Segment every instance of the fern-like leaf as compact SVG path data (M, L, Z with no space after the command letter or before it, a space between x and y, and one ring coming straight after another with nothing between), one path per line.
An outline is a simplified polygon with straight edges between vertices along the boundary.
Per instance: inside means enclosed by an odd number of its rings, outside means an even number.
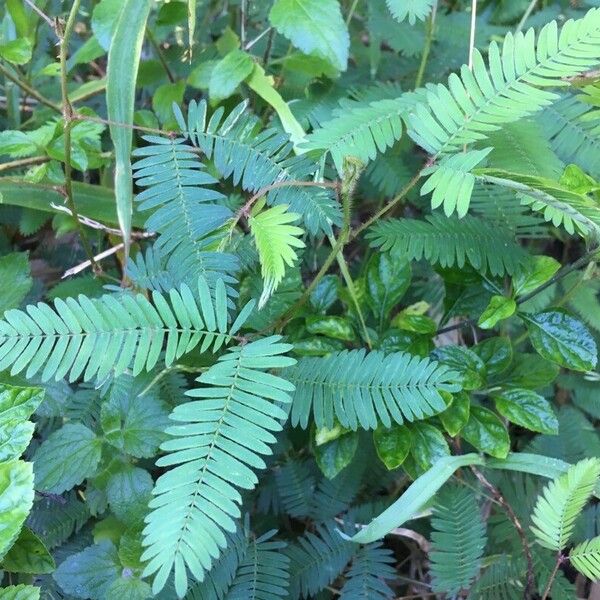
M580 461L545 487L542 493L538 498L532 517L533 524L531 528L538 541L542 546L551 550L559 551L563 549L571 537L575 525L575 521L589 499L600 476L600 460L593 458Z
M215 259L215 246L224 234L217 231L233 216L230 209L215 202L223 200L223 195L206 186L217 182L205 170L197 155L184 138L173 139L151 136L145 136L150 145L134 150L134 156L141 157L133 166L137 185L147 188L136 196L139 211L152 211L145 224L147 229L160 234L154 246L164 258L169 257L169 266L175 266L174 272L179 281L189 282L190 276L194 281L200 276L204 277L212 287L218 278L230 282L234 256L222 254L221 262Z
M286 375L296 386L292 411L292 423L306 428L312 411L317 428L332 428L336 419L345 427L356 430L359 426L368 429L376 428L379 420L386 427L390 427L393 421L401 424L406 420L411 421L423 419L445 410L446 406L440 392L455 392L460 389L456 374L446 367L434 361L400 352L387 355L377 351L367 353L363 350L334 352L325 358L304 358Z
M600 113L596 108L592 107L573 96L565 96L544 110L539 116L544 132L549 139L556 154L566 163L576 163L596 178L600 177Z
M423 195L433 192L431 201L431 205L433 209L443 205L444 213L450 217L455 211L459 217L466 216L475 182L475 176L470 171L484 160L491 150L491 147L484 150L475 150L444 157L439 164L423 169L423 175L429 175L428 179L419 192Z
M270 541L276 531L272 531L252 541L247 549L245 559L241 562L232 585L226 596L226 600L274 600L288 597L290 558L282 551L287 547L286 543L279 541Z
M509 188L519 193L523 205L529 206L532 210L540 212L546 221L557 227L562 225L568 233L572 234L576 231L585 237L596 238L600 237L600 207L595 200L582 193L569 189L557 182L541 177L492 169L479 169L475 172L482 181Z
M237 488L252 489L258 482L253 470L266 467L259 455L270 454L275 438L272 432L280 431L287 414L277 403L289 404L293 386L279 377L266 373L270 369L291 366L294 360L281 355L290 350L291 345L280 343L280 337L274 336L232 349L197 380L206 386L191 390L186 395L199 399L176 407L170 417L179 424L166 429L172 437L161 446L168 454L157 461L158 467L174 467L156 481L144 532L143 544L147 547L141 559L148 561L144 575L156 574L153 585L155 593L162 589L174 568L176 592L182 597L187 588L188 570L200 581L226 545L225 531L235 531L235 521L240 515L241 496Z
M600 536L576 545L569 553L569 558L572 565L581 573L590 579L594 581L600 580Z
M373 543L360 548L353 560L347 575L347 580L341 590L340 600L385 600L394 598L395 594L385 581L395 579L396 573L394 567L395 561L392 551L382 547L381 543Z
M0 323L0 370L10 369L13 375L26 369L26 377L30 378L42 369L41 380L46 381L53 377L58 380L68 375L71 382L82 376L86 382L95 377L102 381L111 371L116 376L131 368L133 375L152 368L157 364L166 341L165 361L168 365L200 344L203 352L210 349L214 352L231 339L227 321L228 317L225 286L221 280L217 281L214 301L205 279L198 279L196 296L185 283L178 289L171 290L168 299L157 291L152 294L152 304L143 294L114 296L105 295L98 299L90 299L82 295L78 298L56 299L53 308L43 303L27 306L25 310L9 310Z
M308 149L316 149L330 152L338 171L342 172L344 158L352 155L365 164L390 147L401 138L404 129L402 119L414 102L408 95L395 99L385 99L355 106L344 111L325 123L308 137L308 142L304 145Z
M233 183L252 193L276 184L280 186L268 192L266 201L270 205L284 204L289 206L291 211L300 213L308 231L314 235L320 232L332 234L331 226L341 223L341 214L339 206L328 191L318 187L298 186L293 182L308 180L316 170L317 164L306 155L293 155L293 145L289 140L289 136L274 129L259 132L260 120L247 111L248 102L244 102L235 107L224 120L224 108L218 108L208 120L206 100L199 103L192 101L189 106L187 121L176 104L174 111L184 135L211 160L223 178L232 177Z
M386 3L391 13L396 20L401 22L407 19L411 25L414 25L417 19L423 21L429 15L432 10L436 0L386 0Z
M316 533L308 532L288 547L287 554L291 559L290 572L290 599L295 600L300 597L306 598L316 594L336 579L343 570L359 546L343 539L337 530L338 526L334 520L315 526Z
M286 265L291 268L297 259L295 248L302 248L306 245L298 238L304 233L302 229L290 224L298 220L299 215L287 211L287 205L278 205L263 211L259 211L262 203L258 203L249 219L249 224L259 255L264 286L262 294L259 300L259 308L262 308L268 299L277 288L285 275Z
M515 242L514 234L499 223L489 223L482 219L468 215L459 220L455 217L448 218L434 213L422 221L413 219L392 219L379 222L372 227L367 234L372 246L412 260L424 259L433 264L438 264L443 267L457 266L461 268L468 262L478 271L489 272L494 275L514 274L520 271L528 259L527 253Z
M533 28L524 33L507 33L501 51L495 41L489 47L489 73L481 53L475 48L472 71L466 65L461 68L461 75L450 74L447 87L443 85L432 86L427 92L427 104L417 104L409 119L409 133L418 144L434 155L443 153L460 151L463 146L486 138L486 132L497 130L502 124L516 121L534 113L558 99L557 94L540 88L551 86L563 86L563 78L576 75L596 65L600 56L600 10L592 9L582 19L566 21L559 33L556 22L551 22L542 28L536 40Z
M443 592L453 596L464 588L468 588L479 570L485 544L486 532L479 508L472 492L466 488L449 486L442 490L438 496L432 519L432 548L430 554L433 591Z

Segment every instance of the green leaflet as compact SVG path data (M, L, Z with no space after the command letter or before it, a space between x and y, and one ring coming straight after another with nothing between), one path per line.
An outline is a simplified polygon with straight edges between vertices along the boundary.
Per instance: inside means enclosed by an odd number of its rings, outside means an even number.
M414 481L394 504L376 518L360 532L352 537L344 536L351 541L363 544L375 541L383 537L394 528L400 526L418 512L434 495L437 491L452 475L458 468L473 465L484 465L484 459L475 454L467 454L460 456L450 456L439 459L433 467Z
M313 53L329 61L337 70L342 71L346 70L348 58L349 42L349 36L347 28L343 20L338 0L276 0L269 15L270 21L275 28L289 39L294 45L307 54Z
M523 317L527 324L532 344L541 356L564 367L579 371L588 371L593 369L597 362L597 349L595 340L589 331L581 321L561 310L549 310L530 316Z
M106 95L109 120L116 122L109 127L115 150L115 191L118 220L127 253L129 246L132 222L133 200L131 167L132 131L129 127L133 122L135 94L135 87L142 44L147 20L151 6L150 0L125 0L119 17L111 44L108 58Z
M2 565L3 569L16 573L40 574L51 573L56 567L55 561L39 537L27 527L23 527L19 536L11 548L2 560Z
M14 586L8 586L0 589L0 600L39 600L40 598L41 588L29 585L22 584Z
M5 555L15 541L24 522L32 506L34 497L34 482L32 464L17 460L0 463L0 559Z

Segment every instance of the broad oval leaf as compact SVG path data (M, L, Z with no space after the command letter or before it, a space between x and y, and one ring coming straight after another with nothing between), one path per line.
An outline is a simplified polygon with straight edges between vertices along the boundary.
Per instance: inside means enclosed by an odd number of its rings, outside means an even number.
M394 424L389 428L378 427L373 433L373 439L377 454L389 471L397 468L404 462L408 455L412 444L412 435L409 427Z
M465 440L479 450L497 458L505 458L508 454L510 446L510 439L507 431L501 420L491 411L485 408L477 406L472 406L468 423L463 429L461 433Z
M542 396L531 390L523 389L512 389L503 392L494 398L496 408L500 414L512 422L533 431L548 434L558 434L558 420L549 402Z
M597 348L595 340L587 328L580 320L561 310L549 310L530 316L523 317L526 321L530 335L531 343L540 355L546 359L566 368L578 371L590 371L597 365Z

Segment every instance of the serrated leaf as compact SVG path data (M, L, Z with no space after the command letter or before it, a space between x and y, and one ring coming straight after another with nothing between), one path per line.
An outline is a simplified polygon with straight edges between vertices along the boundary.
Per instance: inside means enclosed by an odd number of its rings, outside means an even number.
M515 313L517 306L514 299L499 295L494 295L490 300L489 304L481 315L478 321L478 325L483 329L491 329L495 327L499 321L509 318Z
M39 447L34 456L34 466L36 478L36 489L58 494L68 490L79 484L86 478L95 475L101 456L101 450L102 442L92 431L83 425L76 423L68 423L60 429L51 434Z
M40 598L41 588L29 585L22 584L14 586L8 586L0 589L0 600L39 600Z
M39 574L51 573L56 568L55 561L39 537L32 531L25 526L21 531L19 536L11 548L5 556L1 563L2 569L16 573Z
M169 423L168 417L169 411L165 403L151 393L141 396L131 393L113 394L110 400L102 404L101 411L101 424L106 440L114 447L138 458L152 457L166 437L164 432Z
M542 396L531 390L517 388L505 391L494 397L496 408L500 414L510 421L532 431L554 435L558 434L558 420L549 402Z
M528 328L532 345L542 357L563 367L578 371L590 371L597 365L597 349L596 342L586 326L578 319L561 310L549 310L533 315L524 317Z
M108 480L106 488L107 499L111 510L120 521L129 524L142 521L148 510L148 503L152 495L153 480L149 473L141 468L124 465L117 472L112 474Z
M350 43L348 30L344 22L338 0L276 0L269 15L270 22L280 33L286 37L298 48L307 54L314 54L329 61L337 70L342 71L346 70Z
M409 427L393 424L390 428L378 427L373 433L373 439L377 454L388 470L392 470L397 468L404 462L408 455L412 444L412 435Z
M32 464L18 460L0 463L0 559L4 556L10 548L19 534L21 527L32 507L34 495L34 484Z
M508 433L501 420L491 411L485 408L478 406L472 406L470 410L470 415L468 423L462 430L461 434L464 439L479 450L497 458L505 458L508 454L510 447L510 439Z

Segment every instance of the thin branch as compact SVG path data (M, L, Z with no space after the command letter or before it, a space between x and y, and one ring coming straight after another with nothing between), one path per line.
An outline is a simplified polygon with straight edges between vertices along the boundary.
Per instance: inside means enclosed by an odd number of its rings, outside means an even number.
M23 90L30 96L34 98L44 105L59 113L62 113L62 106L50 100L45 97L27 83L11 72L0 63L0 73Z
M415 186L421 177L423 169L420 169L399 193L399 194L377 212L364 223L350 233L349 240L351 241L383 216L394 208L398 203L402 201L405 197ZM429 160L423 168L430 166Z
M56 22L47 15L31 0L25 0L26 4L44 20L56 33Z
M517 300L517 304L520 305L530 300L549 287L553 285L565 277L572 272L590 263L596 255L600 252L600 248L594 248L581 257L576 261L560 270L546 282L542 284L527 294ZM464 319L454 324L437 330L436 335L438 335L469 326L477 325L477 321L473 319Z
M69 14L60 45L61 88L62 98L62 112L64 120L64 154L65 176L64 193L65 199L74 219L84 249L96 273L100 273L100 267L96 264L92 250L84 229L79 219L74 199L72 186L71 139L71 133L74 121L73 109L68 96L68 74L67 61L69 41L74 27L81 0L74 0Z
M353 4L351 6L346 19L346 26L349 26L351 22L355 12L358 4L358 0L353 0Z
M427 24L425 43L418 71L415 82L415 88L419 88L422 83L424 74L431 48L433 39L437 9L438 4L436 0L433 5L432 11L428 19Z
M535 8L537 4L538 0L531 0L531 1L524 13L517 26L515 30L516 33L520 32Z
M561 553L559 553L552 572L549 578L541 599L542 600L546 600L550 593L554 580L563 561L563 557Z
M247 0L241 0L240 5L240 43L242 48L244 48L246 41L246 30L247 8Z
M168 63L165 58L161 48L151 31L150 28L146 28L146 32L148 39L154 50L168 78L171 83L175 83L176 79Z
M0 164L0 172L9 171L7 170L17 169L34 165L42 164L50 161L50 158L46 156L41 156L39 157L32 157L21 159L16 160L5 163Z
M252 48L255 44L263 38L263 37L271 32L273 28L272 27L268 27L254 38L254 39L247 43L244 49L247 51Z
M493 496L498 502L505 512L516 530L521 542L527 566L527 578L524 593L525 600L531 598L535 590L535 584L533 560L525 532L522 525L511 506L504 498L499 489L486 479L484 475L475 467L471 466L472 471L480 482Z

